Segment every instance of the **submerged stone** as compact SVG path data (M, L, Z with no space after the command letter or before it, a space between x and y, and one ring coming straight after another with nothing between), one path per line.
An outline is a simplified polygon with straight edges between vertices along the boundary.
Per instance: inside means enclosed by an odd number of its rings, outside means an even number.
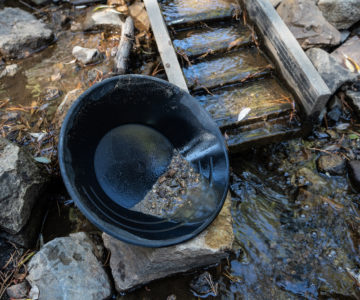
M81 47L79 46L75 46L72 51L73 56L80 62L85 65L95 63L101 60L101 55L98 49L92 48L93 49Z
M12 65L8 65L1 71L0 72L0 79L6 76L11 77L15 76L19 68L17 64L10 64Z
M37 19L31 14L18 8L7 7L0 11L0 18L1 22L0 31L0 52L3 56L11 58L21 58L26 56L33 52L38 50L47 45L54 40L54 34L42 21Z
M231 250L234 237L232 227L232 219L230 211L231 199L229 195L218 217L202 234L187 242L173 246L161 248L149 248L131 245L120 241L104 233L103 238L105 246L111 252L110 265L112 274L115 281L115 286L118 292L122 292L137 286L145 284L156 279L202 267L217 263L222 259L228 256L227 251Z
M111 294L111 287L109 278L96 255L96 247L84 232L80 232L67 237L57 238L44 245L41 249L31 260L28 265L29 274L27 278L33 289L35 286L39 291L39 300L46 299L63 299L96 300L108 298Z
M318 169L319 171L324 173L328 172L331 175L342 175L344 172L346 163L345 159L341 156L339 155L334 154L330 155L321 155L317 162Z

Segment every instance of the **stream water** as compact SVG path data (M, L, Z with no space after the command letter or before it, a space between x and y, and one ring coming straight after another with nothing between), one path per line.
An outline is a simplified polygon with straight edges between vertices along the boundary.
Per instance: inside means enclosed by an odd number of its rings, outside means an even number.
M323 127L305 140L297 139L257 149L231 158L231 184L233 227L235 235L234 250L229 259L217 266L208 268L215 288L201 293L195 292L192 283L205 270L201 270L156 281L125 295L114 297L120 299L196 299L200 298L235 299L360 299L360 258L359 254L360 222L359 208L360 195L354 192L349 182L346 167L343 175L335 176L318 172L317 162L319 155L341 153L345 159L360 159L360 138L353 137L360 129L355 126L344 130L327 130ZM30 133L46 133L50 138L51 124L56 109L67 92L77 88L87 88L112 68L106 61L98 65L82 68L73 62L71 52L72 46L102 47L106 57L111 57L111 50L117 43L119 37L111 36L104 37L99 33L84 34L80 32L70 32L69 25L59 31L57 42L45 50L16 63L20 65L20 71L14 78L0 79L0 101L8 101L0 110L0 116L3 128L2 133L18 143L28 145L35 155L46 156L55 161L57 156L48 150L50 141L42 138L38 143ZM42 231L44 242L71 232L95 230L72 204L67 203L67 195L60 196L50 203ZM55 99L46 101L45 92L48 88L58 89L62 93ZM80 22L84 14L71 8L70 17ZM244 91L242 97L252 97L256 91L252 88ZM46 118L47 122L38 123L39 117ZM26 108L33 105L35 110ZM345 117L343 122L350 122ZM15 127L21 125L29 128Z

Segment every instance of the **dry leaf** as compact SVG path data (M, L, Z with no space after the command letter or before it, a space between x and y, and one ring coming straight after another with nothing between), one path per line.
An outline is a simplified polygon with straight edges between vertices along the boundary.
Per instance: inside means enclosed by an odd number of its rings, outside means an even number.
M251 108L243 108L238 115L238 119L237 120L238 122L242 120L248 115L251 110Z

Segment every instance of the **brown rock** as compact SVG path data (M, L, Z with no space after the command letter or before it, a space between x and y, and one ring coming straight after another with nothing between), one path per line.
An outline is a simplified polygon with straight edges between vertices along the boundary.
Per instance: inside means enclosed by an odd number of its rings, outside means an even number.
M130 14L134 21L134 24L136 28L140 31L148 31L150 27L150 23L147 12L146 13L145 7L143 2L139 2L137 1L129 7Z
M173 246L161 248L148 248L131 245L117 240L104 233L103 236L105 247L109 249L111 253L110 264L111 269L117 291L121 292L157 279L165 277L174 274L188 271L192 269L217 263L222 259L228 256L227 251L231 250L234 237L232 227L232 219L230 211L231 201L230 195L229 195L220 213L213 223L202 233L195 238L187 242Z
M319 171L325 173L327 172L332 175L341 175L344 173L346 161L343 157L339 155L334 154L332 155L323 155L319 158L317 162L317 166Z

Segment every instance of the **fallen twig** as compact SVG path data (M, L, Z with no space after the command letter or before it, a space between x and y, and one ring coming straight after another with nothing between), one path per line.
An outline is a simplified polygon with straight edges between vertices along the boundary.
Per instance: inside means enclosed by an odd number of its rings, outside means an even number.
M130 53L134 40L134 24L133 20L130 16L128 17L127 17L125 22L122 28L121 39L117 49L117 52L115 58L115 68L114 72L117 74L125 74L127 70L128 66L128 62Z

